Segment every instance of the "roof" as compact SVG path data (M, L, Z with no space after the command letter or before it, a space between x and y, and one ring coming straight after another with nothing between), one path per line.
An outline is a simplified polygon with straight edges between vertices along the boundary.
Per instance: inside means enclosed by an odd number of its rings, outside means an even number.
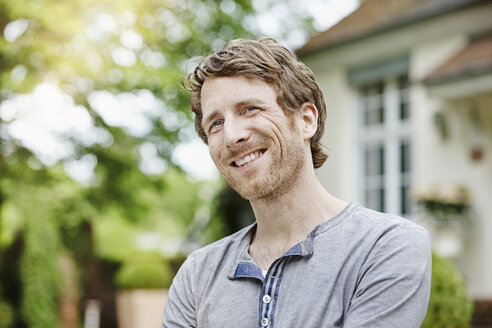
M474 76L486 73L492 72L492 37L488 37L488 38L475 41L469 44L469 46L457 54L435 70L424 79L424 82L428 84L436 84L441 82L445 82L462 78Z
M468 6L480 3L488 2L490 0L366 0L353 12L329 29L314 36L302 47L296 51L301 56L306 55L324 49L329 48L350 42L362 39L376 34L407 25L456 10Z

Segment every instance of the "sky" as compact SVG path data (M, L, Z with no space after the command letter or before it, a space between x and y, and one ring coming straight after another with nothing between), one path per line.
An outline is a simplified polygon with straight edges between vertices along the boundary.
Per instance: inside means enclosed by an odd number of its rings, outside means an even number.
M0 104L0 118L7 123L5 133L22 142L24 146L32 150L42 164L51 165L62 160L68 174L77 181L89 185L94 178L92 172L97 163L95 156L88 154L77 160L72 159L76 149L66 138L77 138L87 145L112 143L112 136L102 128L95 127L93 120L84 107L76 104L72 98L57 87L55 83L47 81L38 85L31 94L14 96ZM185 120L184 114L175 111L153 96L151 92L146 90L140 90L133 93L124 93L115 95L107 91L96 91L89 95L89 103L108 125L122 127L128 133L137 137L145 135L152 129L151 118L162 117L162 123L169 129L181 128L189 141L178 145L173 152L172 160L179 165L192 177L199 180L208 180L218 178L218 173L208 153L208 148L193 132L193 125ZM256 22L263 34L279 38L285 44L294 49L301 46L306 40L306 35L299 31L291 33L286 39L281 38L282 26L288 19L288 12L293 9L286 6L293 2L280 2L269 11L262 7L262 1L255 0L254 4L260 13ZM334 0L311 0L294 3L299 9L309 13L314 19L315 28L320 31L326 29L354 10L358 4L357 0L338 1ZM141 162L139 169L148 175L161 174L167 169L167 163L157 156L157 148L148 142L140 147ZM6 27L3 32L4 38L11 43L26 30L21 19L18 23ZM14 69L12 73L12 79L22 79L24 72ZM138 43L138 37L130 34L127 41L133 44Z

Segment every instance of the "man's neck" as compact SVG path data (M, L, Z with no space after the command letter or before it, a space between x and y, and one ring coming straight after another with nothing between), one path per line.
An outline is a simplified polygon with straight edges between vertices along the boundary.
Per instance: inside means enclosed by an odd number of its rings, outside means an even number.
M278 193L273 197L268 197L250 201L257 221L257 228L250 247L250 254L262 268L267 269L273 261L307 236L316 226L334 217L344 209L347 203L332 196L321 186L312 169L306 170L305 174L300 174L298 179L288 189Z

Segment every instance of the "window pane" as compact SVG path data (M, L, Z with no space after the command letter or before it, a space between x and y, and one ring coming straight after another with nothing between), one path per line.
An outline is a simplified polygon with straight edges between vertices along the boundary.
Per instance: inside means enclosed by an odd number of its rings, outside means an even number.
M399 77L398 77L397 81L398 85L399 105L399 116L400 120L406 120L408 119L410 115L409 106L409 83L407 75L403 75Z
M405 173L410 172L410 146L408 142L402 141L400 144L400 171L401 173Z
M373 124L373 118L372 111L371 111L367 109L364 112L364 124L365 126L369 126Z
M364 111L364 125L366 126L370 126L384 123L384 111L382 105L378 103L377 99L373 99L371 100L373 101L369 100L366 102L367 105Z
M364 152L364 161L365 169L364 171L366 176L376 176L381 175L381 176L385 174L384 159L385 154L383 145L379 145L374 147L374 146L366 148Z
M378 121L379 124L384 124L385 119L384 114L384 109L382 105L378 108L378 115L379 113L378 118L379 118Z
M408 86L409 85L408 76L409 75L406 74L398 76L397 80L398 84L398 88L399 90L406 89Z
M385 210L385 194L384 196L385 191L384 188L380 188L379 191L379 206L378 210L382 212L386 211Z
M361 89L361 93L363 96L363 110L364 126L370 126L382 124L384 123L384 114L383 97L384 85L381 81L367 86Z
M379 171L380 175L384 175L385 173L385 150L382 144L379 148Z
M400 210L402 215L409 214L410 212L410 200L408 194L408 190L409 190L408 186L402 186L400 192L402 193L400 194L401 202L400 200L401 208Z
M369 162L370 162L371 153L369 149L365 149L364 152L364 169L365 175L366 177L371 175Z
M384 211L385 209L384 188L379 188L377 189L369 189L365 191L365 206L371 209L378 211Z
M408 119L410 115L409 107L408 103L400 103L400 120L402 120L403 121Z
M409 199L408 192L410 181L411 160L410 159L410 145L408 140L401 140L400 143L400 211L402 215L409 214L411 211L411 200Z
M384 85L383 81L379 81L381 82L377 82L375 88L377 93L381 95L383 94L384 90Z

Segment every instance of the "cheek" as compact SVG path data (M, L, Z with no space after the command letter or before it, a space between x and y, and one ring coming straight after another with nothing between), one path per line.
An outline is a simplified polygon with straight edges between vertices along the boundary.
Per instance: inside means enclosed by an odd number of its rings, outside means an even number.
M213 142L211 143L209 139L209 145L208 143L209 149L209 153L213 161L217 164L219 159L220 159L220 148L216 146Z
M216 151L209 145L209 153L211 157L214 161L216 160L218 155Z

